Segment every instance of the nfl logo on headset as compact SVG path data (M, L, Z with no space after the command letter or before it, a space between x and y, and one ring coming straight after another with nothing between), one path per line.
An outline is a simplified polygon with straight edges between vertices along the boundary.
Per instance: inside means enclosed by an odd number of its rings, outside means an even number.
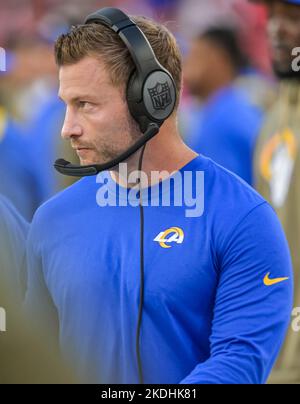
M148 91L150 95L152 101L153 107L156 110L164 110L170 105L172 101L170 88L167 82L163 83L157 83L154 88L149 88Z

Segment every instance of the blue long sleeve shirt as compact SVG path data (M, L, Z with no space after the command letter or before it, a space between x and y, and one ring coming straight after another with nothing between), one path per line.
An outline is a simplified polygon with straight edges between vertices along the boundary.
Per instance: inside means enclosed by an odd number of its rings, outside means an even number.
M163 206L162 197L166 196L163 182L142 191L144 209L144 253L145 289L140 341L141 356L145 383L264 383L270 372L285 336L291 315L293 282L290 258L286 240L274 211L255 191L239 178L203 156L198 156L171 176L170 206ZM106 171L97 177L84 178L47 202L36 213L30 231L27 250L28 284L25 306L35 319L57 331L62 351L72 362L80 374L91 383L138 383L138 374L135 343L140 287L140 207L128 203L133 197L128 190L117 185ZM198 216L191 215L191 203L185 198L182 207L178 202L178 193L188 194L189 175L196 179L193 191L202 201ZM105 197L110 200L110 207L102 203Z

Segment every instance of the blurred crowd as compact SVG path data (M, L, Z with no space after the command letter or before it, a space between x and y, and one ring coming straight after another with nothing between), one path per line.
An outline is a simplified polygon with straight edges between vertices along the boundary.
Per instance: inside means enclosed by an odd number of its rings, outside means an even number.
M6 71L0 71L0 192L29 223L37 208L54 194L71 184L72 179L58 175L53 167L54 161L60 156L76 162L76 156L60 135L64 114L64 106L57 96L58 80L53 54L53 44L58 35L68 30L70 26L82 23L83 18L92 11L105 6L119 7L129 14L148 16L163 23L175 34L182 51L184 67L184 84L179 116L181 132L187 144L197 152L206 155L241 177L252 186L263 192L266 183L272 181L267 159L271 163L274 141L265 148L262 143L262 157L256 157L255 153L262 132L269 132L268 117L278 98L279 82L272 69L267 32L268 13L264 5L242 0L88 0L84 2L77 0L12 0L0 2L0 47L6 51ZM299 339L290 334L284 358L279 361L279 373L274 372L274 381L300 381L299 359L295 361L295 352L299 353ZM290 166L283 180L264 194L277 210L285 226L293 235L290 245L297 236L297 220L288 218L279 209L284 206L288 191L286 184L294 170ZM292 158L296 154L291 131L298 131L297 124L291 124L286 113L276 127L277 119L288 103L289 89L286 89L286 98L279 112L274 110L272 134L285 137ZM297 107L300 114L299 87L293 85ZM277 169L282 174L286 160L281 156ZM299 274L300 268L292 246L293 261ZM293 199L293 209L297 209L296 195ZM257 176L256 165L261 172Z

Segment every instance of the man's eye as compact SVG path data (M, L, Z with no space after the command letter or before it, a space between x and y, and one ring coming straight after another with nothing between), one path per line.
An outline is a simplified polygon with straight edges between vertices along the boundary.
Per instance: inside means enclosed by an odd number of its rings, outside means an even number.
M80 108L84 108L88 106L90 104L86 101L79 101L79 106Z

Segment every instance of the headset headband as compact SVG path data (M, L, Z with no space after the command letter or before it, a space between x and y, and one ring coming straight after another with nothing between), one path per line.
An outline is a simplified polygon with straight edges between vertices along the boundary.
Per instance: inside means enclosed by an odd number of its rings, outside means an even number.
M128 49L136 67L139 75L141 75L143 79L152 71L159 69L165 70L160 64L157 59L148 40L145 35L137 25L124 13L121 10L113 8L103 8L89 15L85 20L85 24L98 23L102 24L110 28L118 34Z

